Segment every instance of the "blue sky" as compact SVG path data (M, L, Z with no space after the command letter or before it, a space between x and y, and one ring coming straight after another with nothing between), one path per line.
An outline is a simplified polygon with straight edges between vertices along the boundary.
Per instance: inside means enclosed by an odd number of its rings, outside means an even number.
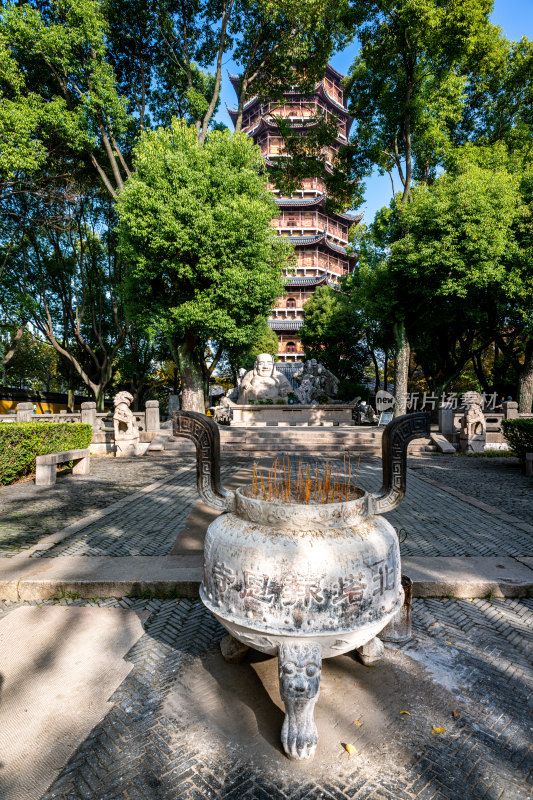
M491 16L492 22L500 26L507 38L517 40L524 36L533 38L533 0L495 0L493 12ZM376 174L366 181L365 201L360 210L364 211L367 224L371 222L377 210L391 201L391 185L388 176L380 176ZM216 118L225 123L231 130L233 126L226 110L226 104L233 108L236 104L235 94L227 77L227 71L238 73L238 67L230 60L225 63L221 94L221 104ZM347 74L358 49L358 44L354 43L343 51L336 54L331 60L332 66L342 74Z

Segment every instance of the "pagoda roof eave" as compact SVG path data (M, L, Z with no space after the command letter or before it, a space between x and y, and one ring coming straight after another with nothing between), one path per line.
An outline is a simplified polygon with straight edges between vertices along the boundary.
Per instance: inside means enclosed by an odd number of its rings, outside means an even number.
M340 254L350 259L357 259L357 255L347 252L345 247L335 244L328 239L326 230L314 236L287 237L292 244L296 247L300 246L304 247L315 244L320 244L335 252Z
M331 64L328 63L326 66L326 73L329 71L333 76L337 78L341 81L344 80L345 76L340 73L333 68Z
M241 81L241 77L242 76L233 74L228 71L228 76L231 83L238 95L238 89Z
M315 286L320 284L326 282L328 273L324 272L320 275L316 276L288 276L284 279L286 287L291 286Z
M284 209L297 208L311 208L325 205L324 204L327 196L325 192L313 198L280 198L274 197L275 201L279 207ZM354 214L333 211L327 212L328 216L350 224L358 224L363 218L364 214L354 215Z
M326 197L325 192L316 197L310 198L275 198L277 204L281 207L289 207L294 206L303 207L310 207L322 204Z
M226 104L226 108L232 122L235 125L238 115L238 110L230 107Z

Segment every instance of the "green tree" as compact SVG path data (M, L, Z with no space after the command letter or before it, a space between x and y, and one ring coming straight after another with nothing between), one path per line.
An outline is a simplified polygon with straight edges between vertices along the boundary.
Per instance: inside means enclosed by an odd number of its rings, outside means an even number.
M370 229L360 232L360 265L353 284L357 300L364 305L368 314L387 324L399 314L403 314L406 331L433 391L440 392L458 375L475 352L481 353L492 341L493 331L487 328L486 311L491 297L511 288L509 270L517 252L516 228L525 212L521 199L518 178L505 167L505 146L494 146L482 159L478 150L467 145L456 157L455 167L435 180L432 186L419 186L412 190L412 201L404 205L398 196L388 209L382 209Z
M406 204L412 196L413 180L426 183L435 178L436 170L451 149L451 133L460 121L463 110L463 96L466 80L464 73L467 58L475 52L479 55L491 33L488 17L492 7L490 0L465 0L459 3L443 4L438 0L353 0L352 5L359 27L360 51L351 71L348 87L351 100L350 108L355 117L353 136L356 150L353 160L354 173L359 179L374 169L390 175L394 194L394 176L398 175L402 189L400 203ZM399 398L395 413L405 413L410 346L406 328L406 306L396 301L390 319L395 345L395 385ZM403 232L395 228L400 238Z
M117 202L121 251L129 266L127 281L131 314L168 338L175 361L179 366L183 390L183 408L204 411L203 375L206 343L212 340L225 347L249 341L259 316L266 316L274 300L283 290L282 273L289 263L292 251L288 242L276 236L269 223L278 211L267 190L260 150L244 135L213 131L202 146L194 128L174 120L170 129L145 133L135 151L135 171Z
M17 383L21 387L28 387L39 392L44 388L48 391L58 389L62 381L59 369L59 361L57 353L49 343L25 330L14 354L6 370L6 378L8 385L13 386Z
M354 305L350 296L338 290L325 286L317 288L314 294L304 305L304 323L299 332L306 358L316 358L341 379L341 383L348 384L346 388L350 394L349 384L359 384L364 376L364 369L368 363L370 357L368 348L362 343L364 335L361 317Z
M252 369L258 355L262 353L269 353L276 359L278 350L278 339L265 318L260 318L255 329L250 328L250 340L226 349L223 354L218 370L233 381L233 386L237 385L238 369L243 368L248 371Z

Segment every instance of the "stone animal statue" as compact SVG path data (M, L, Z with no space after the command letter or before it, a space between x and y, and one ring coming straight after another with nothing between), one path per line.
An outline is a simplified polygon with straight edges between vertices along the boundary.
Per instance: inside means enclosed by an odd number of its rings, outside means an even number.
M460 421L461 426L460 439L460 446L462 451L483 452L486 441L486 422L483 410L484 401L479 393L475 391L469 391L464 394L462 398L462 404L466 408Z
M139 430L136 424L134 415L130 408L134 398L128 391L120 391L114 398L114 412L113 416L115 444L116 449L115 453L117 457L135 455L139 441Z
M288 403L288 394L293 391L291 385L286 377L275 368L273 356L267 353L257 355L253 370L249 371L243 378L239 388L238 403L244 405L261 400L283 401Z

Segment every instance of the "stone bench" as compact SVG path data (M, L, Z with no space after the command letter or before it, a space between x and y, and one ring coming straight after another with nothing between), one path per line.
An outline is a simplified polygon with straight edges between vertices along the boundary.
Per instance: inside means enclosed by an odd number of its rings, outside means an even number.
M525 462L525 471L527 476L533 477L533 452L528 452L530 453L526 453Z
M56 471L57 464L73 461L72 474L79 475L88 475L90 472L90 461L89 448L85 449L78 449L45 455L37 456L36 461L36 471L35 484L42 486L51 486L56 483L57 469Z

